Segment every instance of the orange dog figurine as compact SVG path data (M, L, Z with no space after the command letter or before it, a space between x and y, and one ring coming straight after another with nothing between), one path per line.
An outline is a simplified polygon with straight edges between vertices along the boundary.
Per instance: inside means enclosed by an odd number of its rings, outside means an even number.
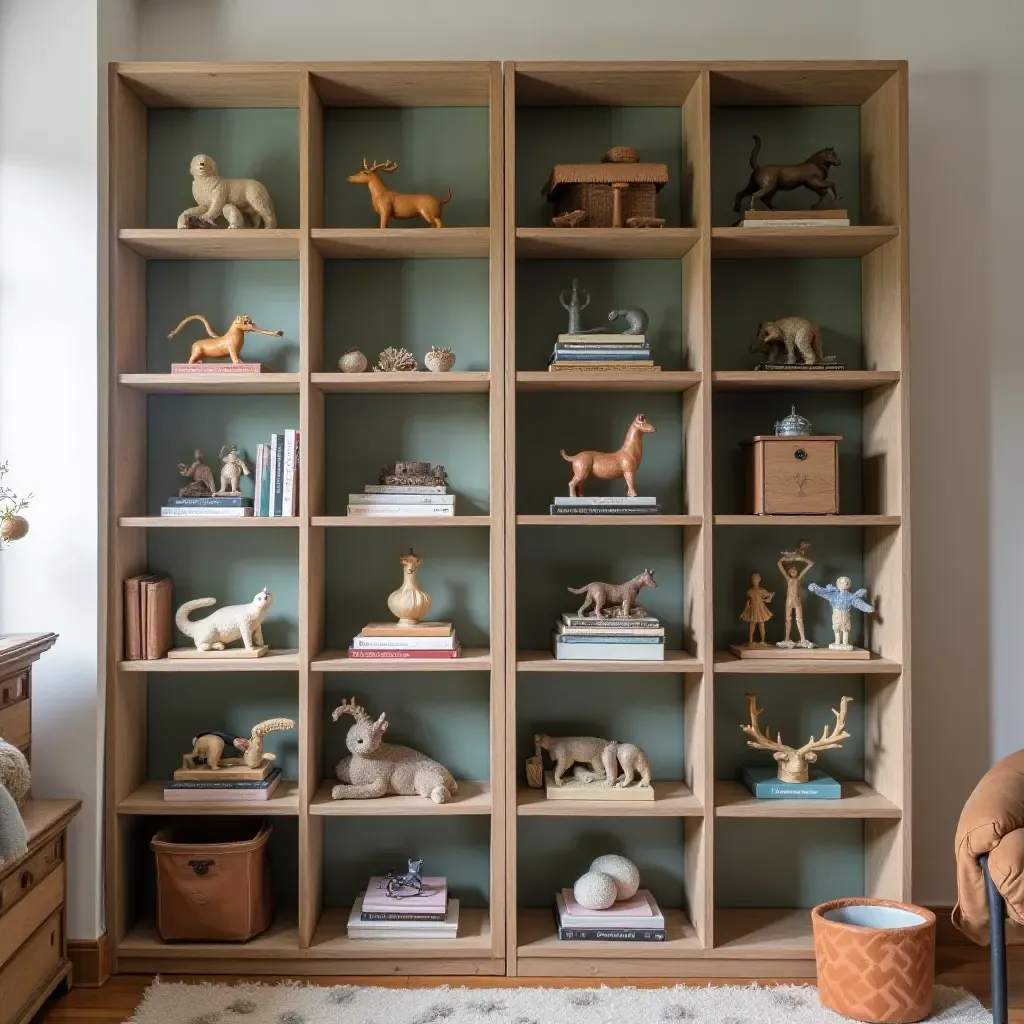
M283 336L283 331L271 331L260 329L248 315L242 315L235 317L227 333L222 336L217 336L204 316L197 314L186 318L168 335L169 339L174 337L186 323L195 320L202 322L210 338L196 341L192 344L189 364L200 363L206 358L230 357L232 363L241 363L240 355L246 333L257 333L265 335L279 337Z
M348 182L368 185L373 209L380 216L380 228L386 228L390 218L405 219L421 216L430 226L437 228L443 227L441 216L442 206L450 202L452 196L450 188L444 198L423 194L405 194L391 191L385 186L378 172L392 173L398 168L397 163L387 160L380 164L375 161L371 168L364 157L363 169L348 177Z
M580 452L573 456L567 455L563 448L560 452L562 458L571 463L573 468L573 476L569 484L569 497L582 497L582 484L591 476L601 479L615 479L621 477L626 481L628 497L636 497L635 475L642 461L642 434L656 432L656 428L647 421L642 413L638 413L628 430L622 447L614 453L607 453L590 450Z

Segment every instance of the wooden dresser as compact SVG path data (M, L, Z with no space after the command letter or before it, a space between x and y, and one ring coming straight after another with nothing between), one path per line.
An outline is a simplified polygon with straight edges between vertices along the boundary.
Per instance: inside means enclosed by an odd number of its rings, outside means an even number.
M76 800L30 798L22 812L30 836L27 856L0 866L0 1005L0 1024L28 1024L54 988L63 983L70 985L71 965L68 959L65 920L66 884L66 829L82 805ZM0 638L0 735L30 756L31 742L31 666L57 639L54 634L8 636Z

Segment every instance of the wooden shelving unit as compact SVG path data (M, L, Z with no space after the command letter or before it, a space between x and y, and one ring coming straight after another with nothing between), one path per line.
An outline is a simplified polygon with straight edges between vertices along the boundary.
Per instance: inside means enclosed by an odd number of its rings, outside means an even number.
M900 62L800 63L402 63L244 64L120 64L110 68L111 332L107 445L107 924L116 971L319 975L384 974L644 977L813 976L814 962L807 908L732 906L729 856L755 858L761 828L857 829L862 877L830 895L910 896L910 603L906 65ZM420 673L422 691L477 687L487 706L489 775L472 774L453 803L438 806L413 798L333 802L323 762L333 727L324 708L335 692L408 684ZM162 944L143 894L147 842L161 816L225 814L270 815L297 870L294 906L282 905L270 931L244 946ZM182 231L148 222L154 195L150 119L173 109L232 112L292 109L297 123L295 216L276 231ZM229 557L259 566L265 547L293 561L295 639L256 662L123 661L120 582L158 559ZM454 660L362 661L348 658L337 630L338 545L408 547L414 536L486 552L489 635ZM432 230L405 226L382 230L337 214L337 132L382 118L435 108L485 110L488 182L481 221ZM150 455L174 405L226 401L292 415L302 434L301 514L293 519L163 520L153 514ZM860 172L857 227L808 231L735 228L719 214L723 184L718 148L736 113L807 107L856 109ZM338 311L331 312L332 282L389 260L449 267L486 259L486 362L465 362L447 375L336 373ZM429 829L432 817L446 830L474 828L487 836L486 906L463 905L459 937L451 941L351 942L344 933L349 907L331 891L330 842L363 826ZM166 804L146 743L151 702L176 684L206 684L225 705L246 690L275 685L297 709L296 770L266 807ZM373 424L402 418L406 402L485 408L487 464L485 496L452 520L382 520L344 517L331 497L332 475L348 456L335 413L358 409ZM805 531L856 563L880 610L865 627L870 661L742 661L726 651L736 632L734 551L786 542ZM147 345L147 311L180 263L272 261L296 277L297 359L258 376L217 380L170 376L170 348ZM862 778L851 778L840 802L755 801L724 766L722 730L737 690L784 685L812 698L827 687L860 687ZM720 360L725 346L750 344L718 328L718 279L748 269L856 265L859 359L847 371L757 373ZM743 514L720 444L729 411L753 409L770 424L793 394L852 414L852 454L862 466L835 517L756 517ZM549 834L570 859L580 828L630 852L629 829L669 846L658 873L673 875L665 944L558 943L551 915L529 884L548 860L536 837ZM649 804L545 801L523 784L524 737L547 727L547 704L578 699L594 728L613 728L604 693L627 697L632 714L677 723L673 768L656 774L657 799ZM649 231L549 228L542 217L543 162L559 151L558 120L579 116L593 141L592 160L636 126L676 154L662 201L667 227ZM557 662L546 647L541 615L564 608L562 588L644 560L657 562L660 584L650 603L670 627L664 663ZM661 373L600 376L545 371L551 300L573 275L608 283L593 305L655 300ZM574 444L573 422L617 443L622 416L642 408L661 423L640 471L658 477L662 517L548 516L547 479L563 482L557 448ZM758 319L758 300L735 296Z

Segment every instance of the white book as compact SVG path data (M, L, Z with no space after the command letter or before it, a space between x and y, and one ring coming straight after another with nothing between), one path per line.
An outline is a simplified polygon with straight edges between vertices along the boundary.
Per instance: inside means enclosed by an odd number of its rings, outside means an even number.
M446 637L396 637L366 636L358 635L353 638L352 647L356 649L384 649L407 650L451 650L460 645L454 632Z
M649 496L625 497L574 497L558 496L553 499L553 504L572 507L577 506L603 505L614 506L644 506L657 504L657 498Z
M211 517L236 518L254 516L254 509L250 507L202 507L189 506L185 507L161 507L161 517L180 517L184 518Z
M261 483L264 470L264 450L262 444L258 444L256 452L256 464L254 472L254 514L259 516L260 510Z
M365 494L446 494L446 485L364 485Z
M376 921L366 922L360 921L363 900L361 895L354 902L348 921L347 933L350 939L383 939L387 940L406 939L456 938L458 930L459 910L459 899L448 899L446 918L444 922Z
M295 431L295 441L293 471L293 487L291 509L291 515L296 517L299 513L300 499L300 477L301 455L301 435L299 431Z
M376 505L435 505L439 506L454 505L456 496L452 494L349 494L349 503L354 504L371 506Z
M819 228L850 227L850 219L833 219L793 220L795 219L769 220L760 219L754 220L744 220L742 226L746 228Z
M555 640L552 645L556 660L591 661L664 661L664 643L633 644L627 643L560 643Z
M454 516L454 505L441 506L421 505L397 505L377 506L355 505L349 504L346 509L349 516L377 516L422 517L426 518L450 516Z
M562 343L594 343L598 346L605 344L631 344L644 345L646 341L646 335L629 335L621 333L565 333L557 335L557 342Z
M284 445L283 462L282 504L282 517L289 517L294 514L293 509L295 477L296 430L287 428L284 432L283 447Z
M267 517L275 517L275 495L277 487L278 467L277 451L282 439L280 434L272 433L269 448L269 462L270 466L269 487L269 501Z

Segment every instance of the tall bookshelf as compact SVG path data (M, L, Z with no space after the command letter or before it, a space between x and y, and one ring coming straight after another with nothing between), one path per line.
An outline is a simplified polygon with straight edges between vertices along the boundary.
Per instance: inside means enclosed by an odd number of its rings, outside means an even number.
M111 66L111 342L108 427L107 926L118 972L708 977L814 975L808 905L839 895L909 896L910 761L906 64L900 63L396 63L322 64L123 64ZM278 912L272 930L245 946L163 945L154 932L149 839L165 815L223 813L218 807L163 804L159 783L195 730L288 713L300 722L296 735L276 734L287 781L267 807L228 811L269 815ZM853 574L879 602L860 635L870 662L741 662L727 653L750 570L771 578L780 549L810 538L817 579ZM121 580L147 566L174 576L177 601L211 592L224 602L245 600L268 579L279 615L265 660L204 666L122 661ZM293 520L162 521L154 515L184 452L231 441L247 446L293 424L302 431L301 514ZM764 431L795 402L820 432L840 434L841 515L833 517L751 517L743 504L740 441ZM649 231L549 228L540 189L554 161L597 159L611 144L630 144L671 170L658 204L667 226ZM454 766L460 798L441 807L411 798L331 802L327 785L344 738L329 709L349 695L392 719L392 733ZM665 663L556 663L547 636L571 584L628 577L647 566L660 580L644 603L666 622ZM826 766L847 782L842 802L755 802L735 779L747 753L740 730L744 690L757 692L766 720L789 736L820 730L843 692L854 696L848 744ZM534 731L608 734L645 745L655 762L656 801L640 804L546 803L525 786L523 763ZM632 855L669 916L670 940L658 945L556 942L549 897L600 852ZM790 161L831 143L844 160L835 173L856 228L748 231L730 226L753 132L763 137L763 161ZM353 891L371 869L415 854L445 873L467 910L453 942L348 942L344 926ZM452 662L349 663L343 647L397 583L397 555L411 545L426 556L421 581L464 636L466 658ZM591 314L634 303L648 308L658 374L594 378L545 372L546 355L564 317L556 296L575 275L592 295ZM646 441L640 488L662 500L660 518L548 517L546 505L567 479L557 448L615 447L638 410L659 428ZM180 379L166 372L180 353L162 335L192 311L221 322L242 311L286 334L258 378ZM227 173L261 176L278 205L281 227L273 231L175 231L172 218L188 203L187 159L207 150ZM449 521L346 519L343 493L361 488L379 463L405 457L446 462L462 513ZM399 189L453 191L444 229L375 228L366 193L343 180L365 157L400 161ZM819 321L845 372L755 374L746 351L760 320L796 312ZM459 361L450 375L334 373L342 349L357 345L371 358L386 345L453 344ZM811 637L828 642L827 615L806 602Z

